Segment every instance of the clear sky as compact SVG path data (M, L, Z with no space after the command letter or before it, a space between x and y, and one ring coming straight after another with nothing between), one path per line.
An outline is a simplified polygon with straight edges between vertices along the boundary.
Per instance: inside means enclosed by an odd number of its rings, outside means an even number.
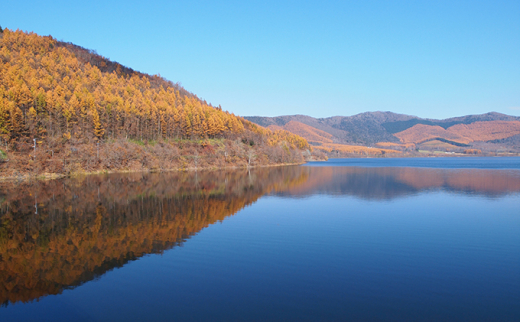
M213 104L242 116L254 115L269 116L302 114L318 117L355 114L368 111L390 111L430 118L443 118L494 111L520 116L520 0L464 1L365 1L255 1L251 0L229 1L41 1L3 0L0 6L0 26L34 32L95 50L104 56L141 72L160 75L174 82L179 82L189 91Z

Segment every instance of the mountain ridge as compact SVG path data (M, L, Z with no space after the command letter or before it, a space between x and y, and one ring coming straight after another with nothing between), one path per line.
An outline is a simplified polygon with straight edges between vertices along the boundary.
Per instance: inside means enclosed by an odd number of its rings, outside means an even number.
M298 122L329 134L333 143L346 145L385 146L408 144L419 145L426 142L435 141L443 142L444 148L468 147L479 141L479 150L484 142L488 149L518 151L518 134L520 134L520 117L508 115L496 112L492 112L439 119L423 118L412 115L400 114L389 111L362 112L351 116L335 116L324 118L315 118L304 115L287 115L275 117L246 116L245 119L263 126L268 127L275 125L304 137L315 146L319 146L302 132L296 131L294 125L289 130L285 126L291 122Z

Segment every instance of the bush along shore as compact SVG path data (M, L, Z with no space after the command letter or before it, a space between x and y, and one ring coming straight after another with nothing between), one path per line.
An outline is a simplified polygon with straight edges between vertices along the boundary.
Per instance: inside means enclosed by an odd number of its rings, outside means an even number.
M65 177L80 174L147 171L153 172L162 171L181 171L207 169L239 168L301 164L309 160L325 160L326 158L322 153L299 149L285 145L272 146L267 144L257 143L244 137L233 140L228 139L174 140L143 141L126 139L110 140L106 142L68 144L49 147L42 142L36 141L36 147L27 143L19 145L15 151L3 148L0 153L0 180L15 181L32 179L36 178L43 179Z

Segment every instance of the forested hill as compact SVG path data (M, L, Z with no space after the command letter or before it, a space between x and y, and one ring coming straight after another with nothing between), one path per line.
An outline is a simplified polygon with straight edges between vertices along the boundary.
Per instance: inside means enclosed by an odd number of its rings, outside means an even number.
M303 138L284 131L271 131L209 104L181 87L158 76L139 73L76 45L60 42L49 36L43 37L33 33L4 29L0 34L0 147L0 166L6 170L17 169L21 172L41 172L60 173L64 172L135 168L139 169L200 167L199 159L204 164L202 156L221 157L222 160L206 160L206 165L221 166L257 163L266 164L302 161L302 153L310 147ZM36 138L36 150L32 145Z
M356 145L375 146L403 150L427 149L444 150L449 149L462 151L476 149L482 152L509 152L516 153L520 152L520 117L511 116L494 112L477 115L470 115L440 120L419 118L415 116L398 114L391 112L366 112L352 116L338 116L326 118L314 118L302 115L296 115L273 117L244 117L248 120L272 129L284 129L300 135L307 139L311 144L318 148L326 151L331 149L338 150L339 145Z

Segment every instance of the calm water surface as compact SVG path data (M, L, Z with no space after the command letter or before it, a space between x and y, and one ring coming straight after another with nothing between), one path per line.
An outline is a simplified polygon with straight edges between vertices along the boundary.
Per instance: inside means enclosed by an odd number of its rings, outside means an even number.
M250 171L108 175L18 185L0 184L0 305L0 320L7 321L410 321L520 321L520 158L427 158L421 159L338 159L301 166L255 169Z

